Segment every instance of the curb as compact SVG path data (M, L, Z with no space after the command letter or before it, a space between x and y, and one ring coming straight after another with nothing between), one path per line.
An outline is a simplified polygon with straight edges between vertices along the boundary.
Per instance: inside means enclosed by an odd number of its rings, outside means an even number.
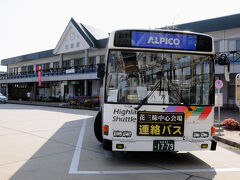
M50 104L37 104L33 102L31 103L25 103L11 102L6 102L9 104L13 104L28 105L39 106L52 107L63 108L72 109L87 110L99 111L100 108L94 108L80 107L76 107L62 106Z
M236 142L230 140L217 136L213 136L214 139L221 142L234 147L239 148L240 148L240 144Z

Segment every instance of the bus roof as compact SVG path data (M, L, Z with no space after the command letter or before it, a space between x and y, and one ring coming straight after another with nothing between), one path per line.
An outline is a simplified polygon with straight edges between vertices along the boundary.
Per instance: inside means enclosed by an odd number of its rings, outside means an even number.
M123 29L114 31L110 34L108 48L115 49L135 49L160 51L171 51L171 52L175 51L183 53L183 52L190 53L214 54L213 42L213 38L210 36L205 34L187 31L166 30L156 29Z

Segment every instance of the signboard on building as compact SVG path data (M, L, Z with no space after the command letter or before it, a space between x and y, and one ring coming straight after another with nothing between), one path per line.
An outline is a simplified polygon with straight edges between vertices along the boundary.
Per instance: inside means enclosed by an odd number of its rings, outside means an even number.
M75 69L67 69L66 72L66 74L74 74L75 73Z

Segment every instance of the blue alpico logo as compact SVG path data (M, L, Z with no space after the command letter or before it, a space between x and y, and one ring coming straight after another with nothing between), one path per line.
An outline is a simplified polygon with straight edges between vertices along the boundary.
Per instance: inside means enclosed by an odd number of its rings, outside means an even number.
M196 48L196 36L192 35L176 34L159 33L139 32L132 32L132 46L136 47L140 47L159 48L173 49L190 50L195 50Z

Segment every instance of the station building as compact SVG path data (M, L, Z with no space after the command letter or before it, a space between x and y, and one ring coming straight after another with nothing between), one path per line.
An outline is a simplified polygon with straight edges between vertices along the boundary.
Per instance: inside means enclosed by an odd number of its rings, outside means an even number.
M26 91L31 90L33 100L37 100L50 97L66 99L70 97L85 95L88 96L99 96L100 81L97 77L97 64L104 62L105 51L108 35L100 30L89 26L78 23L72 18L69 22L60 39L55 48L50 50L34 53L2 60L2 65L8 66L7 75L0 76L0 84L7 88L6 92L11 99L19 99L25 96ZM240 14L232 15L199 21L167 27L167 29L172 29L190 31L204 33L210 35L215 39L214 44L217 55L226 54L230 62L230 81L226 82L224 75L224 66L215 65L215 78L223 81L224 85L221 91L223 94L223 102L225 107L235 107L235 75L240 72ZM38 66L42 66L42 86L38 86L38 77L37 70Z
M11 58L1 60L1 64L7 66L7 76L0 76L0 85L7 87L6 93L8 94L9 99L26 99L26 93L30 90L32 100L38 100L51 98L54 99L68 99L69 97L80 96L99 96L99 91L100 83L97 77L97 63L104 63L105 50L108 34L96 28L78 23L72 18L71 19L54 49L33 53ZM41 79L42 83L40 87L39 85L38 68L41 68Z
M218 57L222 54L226 54L230 63L230 80L228 81L225 80L224 71L224 66L215 65L215 80L219 79L223 81L223 87L220 91L223 95L223 101L224 107L228 107L231 108L236 107L235 102L235 78L238 73L240 73L240 18L240 14L232 15L194 22L183 24L181 24L169 27L171 29L190 31L202 33L210 35L214 38L214 47ZM217 92L217 90L214 91Z

